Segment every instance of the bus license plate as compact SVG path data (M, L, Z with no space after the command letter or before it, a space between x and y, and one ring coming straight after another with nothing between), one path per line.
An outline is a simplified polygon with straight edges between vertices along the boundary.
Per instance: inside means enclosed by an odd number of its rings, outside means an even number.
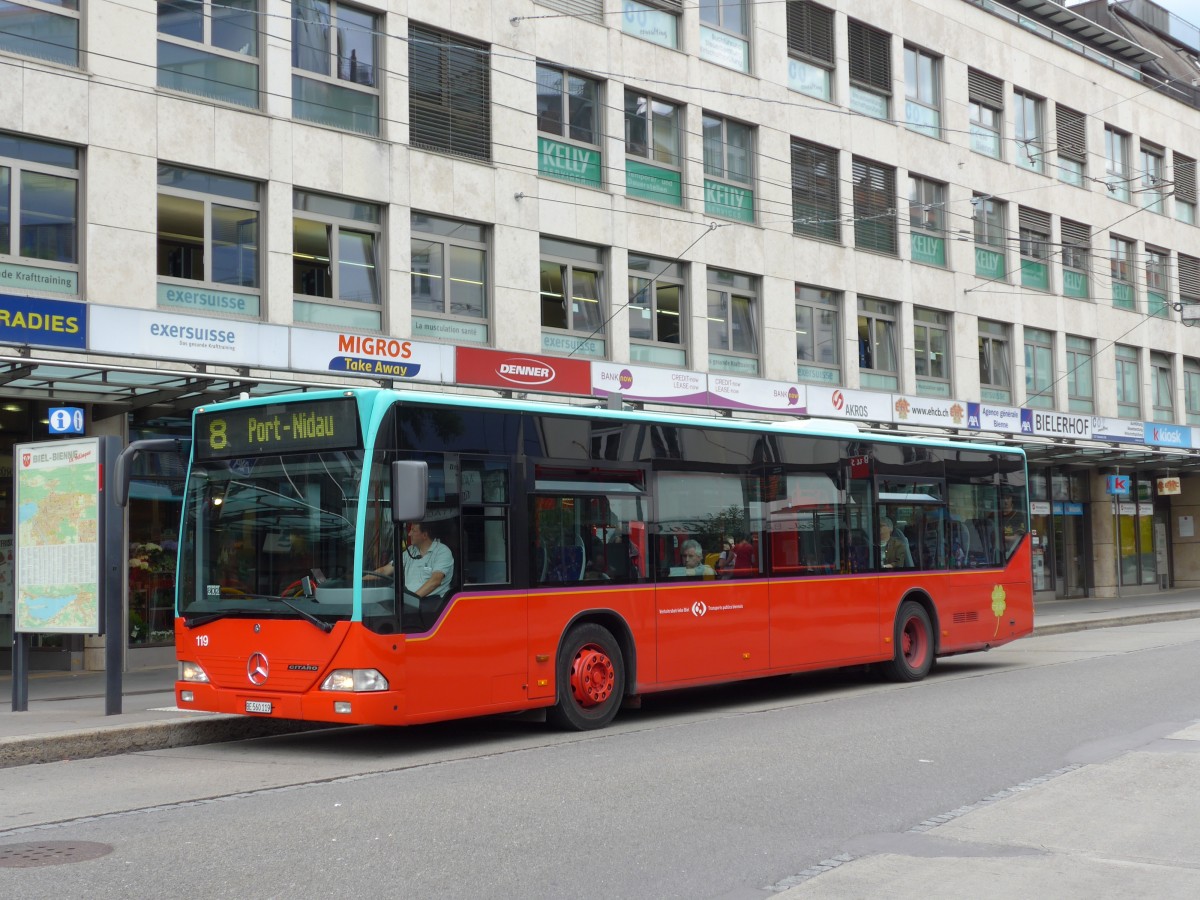
M268 714L272 712L273 704L268 701L263 701L247 700L245 704L245 711L248 713L264 713Z

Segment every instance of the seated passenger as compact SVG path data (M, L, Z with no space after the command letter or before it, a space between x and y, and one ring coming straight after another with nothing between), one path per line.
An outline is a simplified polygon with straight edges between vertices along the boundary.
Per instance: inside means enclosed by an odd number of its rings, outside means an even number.
M880 541L880 556L882 568L913 568L913 562L908 542L900 533L894 530L893 520L886 516L881 516L879 521Z
M670 568L669 577L700 577L712 579L715 575L713 568L703 562L703 552L697 540L688 540L683 543L681 548L684 565Z

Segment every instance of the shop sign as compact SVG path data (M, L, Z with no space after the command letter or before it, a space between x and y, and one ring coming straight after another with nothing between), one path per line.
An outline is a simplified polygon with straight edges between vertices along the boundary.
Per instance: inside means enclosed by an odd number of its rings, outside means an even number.
M1021 413L1021 433L1042 436L1087 439L1092 436L1092 417L1040 411L1022 408Z
M914 396L892 395L892 421L897 424L918 425L953 428L964 427L966 423L967 405L955 400L940 400Z
M1161 478L1156 479L1157 495L1162 496L1177 495L1181 494L1181 479L1177 476Z
M890 423L892 417L891 405L892 395L888 394L836 388L832 389L810 386L808 390L807 406L809 415L841 419L870 420Z
M677 17L669 13L651 8L634 0L622 0L622 29L624 33L670 48L677 48Z
M800 92L819 99L829 100L831 95L829 71L821 67L789 57L788 62L788 86L791 90Z
M705 179L704 183L705 213L750 223L754 222L754 196L752 191L721 182Z
M805 382L830 385L836 385L840 380L840 369L824 368L801 364L797 364L797 380Z
M1083 516L1083 504L1078 502L1059 502L1057 501L1053 503L1053 511L1056 516Z
M997 432L1011 434L1021 433L1021 410L1017 408L996 405L988 403L967 403L967 428L974 430Z
M1136 516L1137 505L1132 502L1121 502L1117 504L1118 513L1122 516L1131 517Z
M1044 291L1049 291L1049 270L1047 264L1034 262L1029 260L1021 260L1021 266L1022 286Z
M1144 442L1149 445L1179 448L1191 448L1191 428L1173 425L1158 424L1146 422L1144 426Z
M994 280L1004 279L1006 273L1004 254L976 247L975 252L975 271L977 276Z
M88 352L138 357L279 369L288 368L287 327L253 322L237 321L118 307L92 306L89 313L90 320Z
M29 345L84 350L86 346L86 304L78 302L0 294L0 344Z
M944 267L946 263L945 242L943 238L933 236L916 232L912 232L911 237L911 261Z
M506 352L481 348L457 347L455 361L461 384L539 392L588 395L592 392L591 363L585 360L569 359Z
M553 140L539 136L538 141L538 160L539 174L550 176L597 188L601 187L601 154L597 150Z
M682 205L681 175L679 171L661 168L630 159L626 160L626 195L655 202L676 205Z
M1145 423L1141 421L1119 419L1100 417L1092 417L1092 438L1097 439L1118 442L1136 443L1140 444L1145 442Z
M1089 297L1088 277L1085 273L1063 269L1063 291L1064 295L1077 298L1086 299Z
M1153 517L1153 502L1139 502L1137 505L1137 513L1139 517Z
M850 92L850 107L852 111L874 118L883 120L888 118L888 97L881 95L852 86Z
M1045 516L1050 514L1051 510L1051 506L1050 502L1044 501L1031 501L1029 505L1030 507L1030 514L1036 516Z
M316 371L384 379L429 382L454 382L454 348L448 345L424 343L375 334L358 334L350 332L330 332L292 328L290 336L291 368L300 371Z
M743 72L748 72L748 43L741 39L714 30L702 25L700 29L700 57L707 61Z
M1128 496L1131 488L1129 475L1109 475L1106 481L1106 493L1111 496Z
M0 262L0 287L10 287L15 289L51 292L62 294L78 295L78 272L41 267L20 266L10 263Z
M157 306L175 308L190 312L198 311L259 317L260 312L260 297L256 295L196 288L189 286L159 283L157 287Z
M560 353L569 356L585 356L599 358L604 358L606 354L605 341L602 339L582 337L571 334L548 332L543 332L541 342L542 351L549 353Z
M450 341L463 341L473 343L486 343L488 339L488 327L486 323L447 319L430 318L416 316L412 317L412 327L414 336Z
M713 408L751 410L802 415L807 413L806 387L790 383L709 373L708 379L709 402Z
M601 362L591 364L591 393L595 396L604 397L617 394L629 399L653 402L658 401L702 405L707 403L708 381L703 373Z

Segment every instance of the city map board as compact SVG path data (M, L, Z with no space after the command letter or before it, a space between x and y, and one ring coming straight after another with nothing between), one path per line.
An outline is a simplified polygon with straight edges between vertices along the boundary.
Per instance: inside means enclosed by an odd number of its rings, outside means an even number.
M100 632L99 575L99 513L100 449L97 437L15 445L14 452L15 519L15 553L14 628L15 632L96 634Z

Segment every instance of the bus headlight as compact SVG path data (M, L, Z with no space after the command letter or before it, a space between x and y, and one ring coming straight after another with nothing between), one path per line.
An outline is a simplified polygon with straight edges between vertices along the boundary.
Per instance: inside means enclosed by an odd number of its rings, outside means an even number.
M209 677L200 665L189 661L178 661L178 680L183 682L206 683L210 681Z
M360 692L386 691L389 687L387 680L377 669L339 669L332 672L323 682L320 689L324 691Z

